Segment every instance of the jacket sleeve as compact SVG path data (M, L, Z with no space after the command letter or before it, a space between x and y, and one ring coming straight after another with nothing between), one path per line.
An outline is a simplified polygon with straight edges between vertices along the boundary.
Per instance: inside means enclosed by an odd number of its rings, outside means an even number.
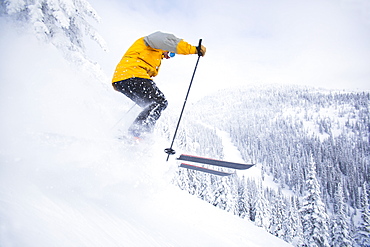
M145 37L144 38L145 44L155 49L158 49L186 55L189 54L197 54L196 47L189 44L183 40L178 38L172 34L164 33L158 31Z
M176 53L179 54L187 55L190 54L196 54L198 53L196 47L191 45L183 40L181 40L178 44Z

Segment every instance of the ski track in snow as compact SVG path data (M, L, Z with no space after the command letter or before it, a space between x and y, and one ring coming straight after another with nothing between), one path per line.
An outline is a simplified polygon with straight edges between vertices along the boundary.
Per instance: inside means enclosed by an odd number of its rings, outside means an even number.
M231 162L242 163L248 163L244 160L243 160L242 156L239 150L232 142L232 140L229 133L225 131L221 130L210 125L199 122L196 123L203 125L205 128L214 129L216 133L220 138L222 142L223 149L223 153L224 155L223 160ZM254 178L258 179L261 178L261 170L258 166L258 164L255 164L254 166L246 170L239 170L235 171L238 175L243 176L246 178Z
M221 138L223 147L224 155L224 160L232 162L246 163L237 147L233 144L230 135L225 131L219 130L221 129L216 128L216 134ZM237 170L236 172L239 177L244 176L245 178L262 179L262 175L261 170L259 164L255 164L254 166L246 170ZM263 186L268 187L272 189L278 190L279 186L278 184L274 182L272 176L266 175L265 173L263 180ZM288 196L292 196L293 192L287 189L282 189L283 193ZM210 126L207 127L211 128Z
M224 156L224 160L232 162L242 163L246 163L237 147L233 144L230 135L225 131L219 130L221 129L216 129L216 134L221 138L223 147ZM257 165L254 165L254 166L246 170L242 171L235 171L240 175L244 175L244 177L249 177L260 178L261 176L261 172Z

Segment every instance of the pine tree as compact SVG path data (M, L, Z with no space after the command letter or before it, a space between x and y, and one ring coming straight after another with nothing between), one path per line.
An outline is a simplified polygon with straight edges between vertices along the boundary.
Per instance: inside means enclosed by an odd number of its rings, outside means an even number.
M303 230L302 225L301 218L299 214L299 209L300 207L298 198L294 197L292 197L291 202L291 206L290 215L288 215L288 218L290 222L289 227L290 225L291 233L291 243L295 246L303 246L304 240Z
M337 190L335 195L334 212L334 217L332 226L331 231L332 229L332 237L331 246L345 247L346 246L352 246L352 238L351 238L349 229L348 224L349 220L346 213L346 206L343 199L343 192L342 185L340 182L337 187Z
M249 220L253 222L255 222L256 214L256 206L257 200L256 200L258 193L257 185L255 181L249 178L247 180L247 185L248 191L247 189L248 198L250 198L249 202L248 200L248 204L249 210L248 208L249 214Z
M357 232L355 238L357 245L361 247L366 247L370 246L370 220L369 201L367 189L367 184L368 183L364 182L362 187L361 200L361 220L360 224L357 229Z
M89 22L90 19L99 22L100 18L96 12L87 0L5 0L0 6L0 12L12 18L23 25L31 28L36 36L41 40L52 43L56 47L63 52L63 55L69 60L82 66L93 67L95 70L99 70L93 62L89 61L85 53L84 36L87 36L96 42L105 50L107 49L105 42L95 29Z
M305 244L308 246L319 247L325 247L329 246L329 238L328 223L327 223L329 219L326 211L324 203L322 202L320 188L316 176L316 171L315 164L313 160L312 153L310 156L309 169L306 181L306 194L303 200L303 206L301 210L302 220L304 234Z
M254 221L256 226L262 227L265 229L269 228L271 216L271 212L270 205L266 198L263 187L262 188L262 183L260 182L258 187L257 188L257 192L254 205L255 209Z
M205 182L206 182L207 186L205 193L204 198L203 198L206 202L211 203L214 201L215 195L215 185L219 183L219 179L215 176L212 176L210 175L205 178L207 178Z
M284 198L285 208L283 208L284 212L284 216L282 224L283 230L284 235L280 237L284 240L289 243L292 243L293 237L293 231L292 226L293 228L293 223L291 219L292 217L292 210L291 201L286 198Z
M236 176L231 176L224 179L226 186L226 193L227 205L225 210L234 214L235 215L239 214L238 213L238 206L237 202L238 198L238 192L237 181Z
M227 189L225 183L221 182L220 182L216 184L216 187L214 187L214 198L212 202L211 201L212 205L213 205L221 209L226 210L227 206L227 194L226 196Z
M250 211L249 203L248 190L249 189L246 185L244 175L240 180L239 178L238 187L238 193L237 204L238 210L237 215L242 218L246 218L248 219L250 218L250 214L249 209Z
M274 193L273 198L274 196L273 202L271 206L271 218L269 230L270 233L280 238L286 235L283 224L285 218L287 217L286 212L286 207L282 193L281 188L279 188L278 193Z

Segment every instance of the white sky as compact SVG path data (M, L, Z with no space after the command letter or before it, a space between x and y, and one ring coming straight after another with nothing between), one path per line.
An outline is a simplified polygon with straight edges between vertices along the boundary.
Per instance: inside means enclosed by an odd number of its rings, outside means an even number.
M196 93L227 87L237 84L274 83L300 84L335 89L351 89L370 90L370 0L314 0L310 1L288 0L227 0L216 0L212 1L204 0L128 0L124 1L118 0L89 0L102 18L102 22L96 26L107 42L110 50L107 54L99 53L94 55L94 59L101 64L108 75L112 74L116 65L127 48L138 38L156 31L170 32L194 45L202 38L207 50L206 56L200 60L194 84ZM154 79L163 91L167 87L181 88L186 91L196 60L196 56L184 56L178 55L174 59L163 62L159 76Z

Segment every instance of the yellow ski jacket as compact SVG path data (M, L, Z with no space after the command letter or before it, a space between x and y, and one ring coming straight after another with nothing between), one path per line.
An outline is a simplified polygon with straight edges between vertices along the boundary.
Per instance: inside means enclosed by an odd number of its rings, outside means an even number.
M156 32L154 33L139 39L129 48L117 65L113 76L112 83L134 77L150 79L157 75L163 58L163 52L172 52L185 55L192 54L197 54L197 50L196 47L189 44L183 40L176 37L174 35L160 32Z

